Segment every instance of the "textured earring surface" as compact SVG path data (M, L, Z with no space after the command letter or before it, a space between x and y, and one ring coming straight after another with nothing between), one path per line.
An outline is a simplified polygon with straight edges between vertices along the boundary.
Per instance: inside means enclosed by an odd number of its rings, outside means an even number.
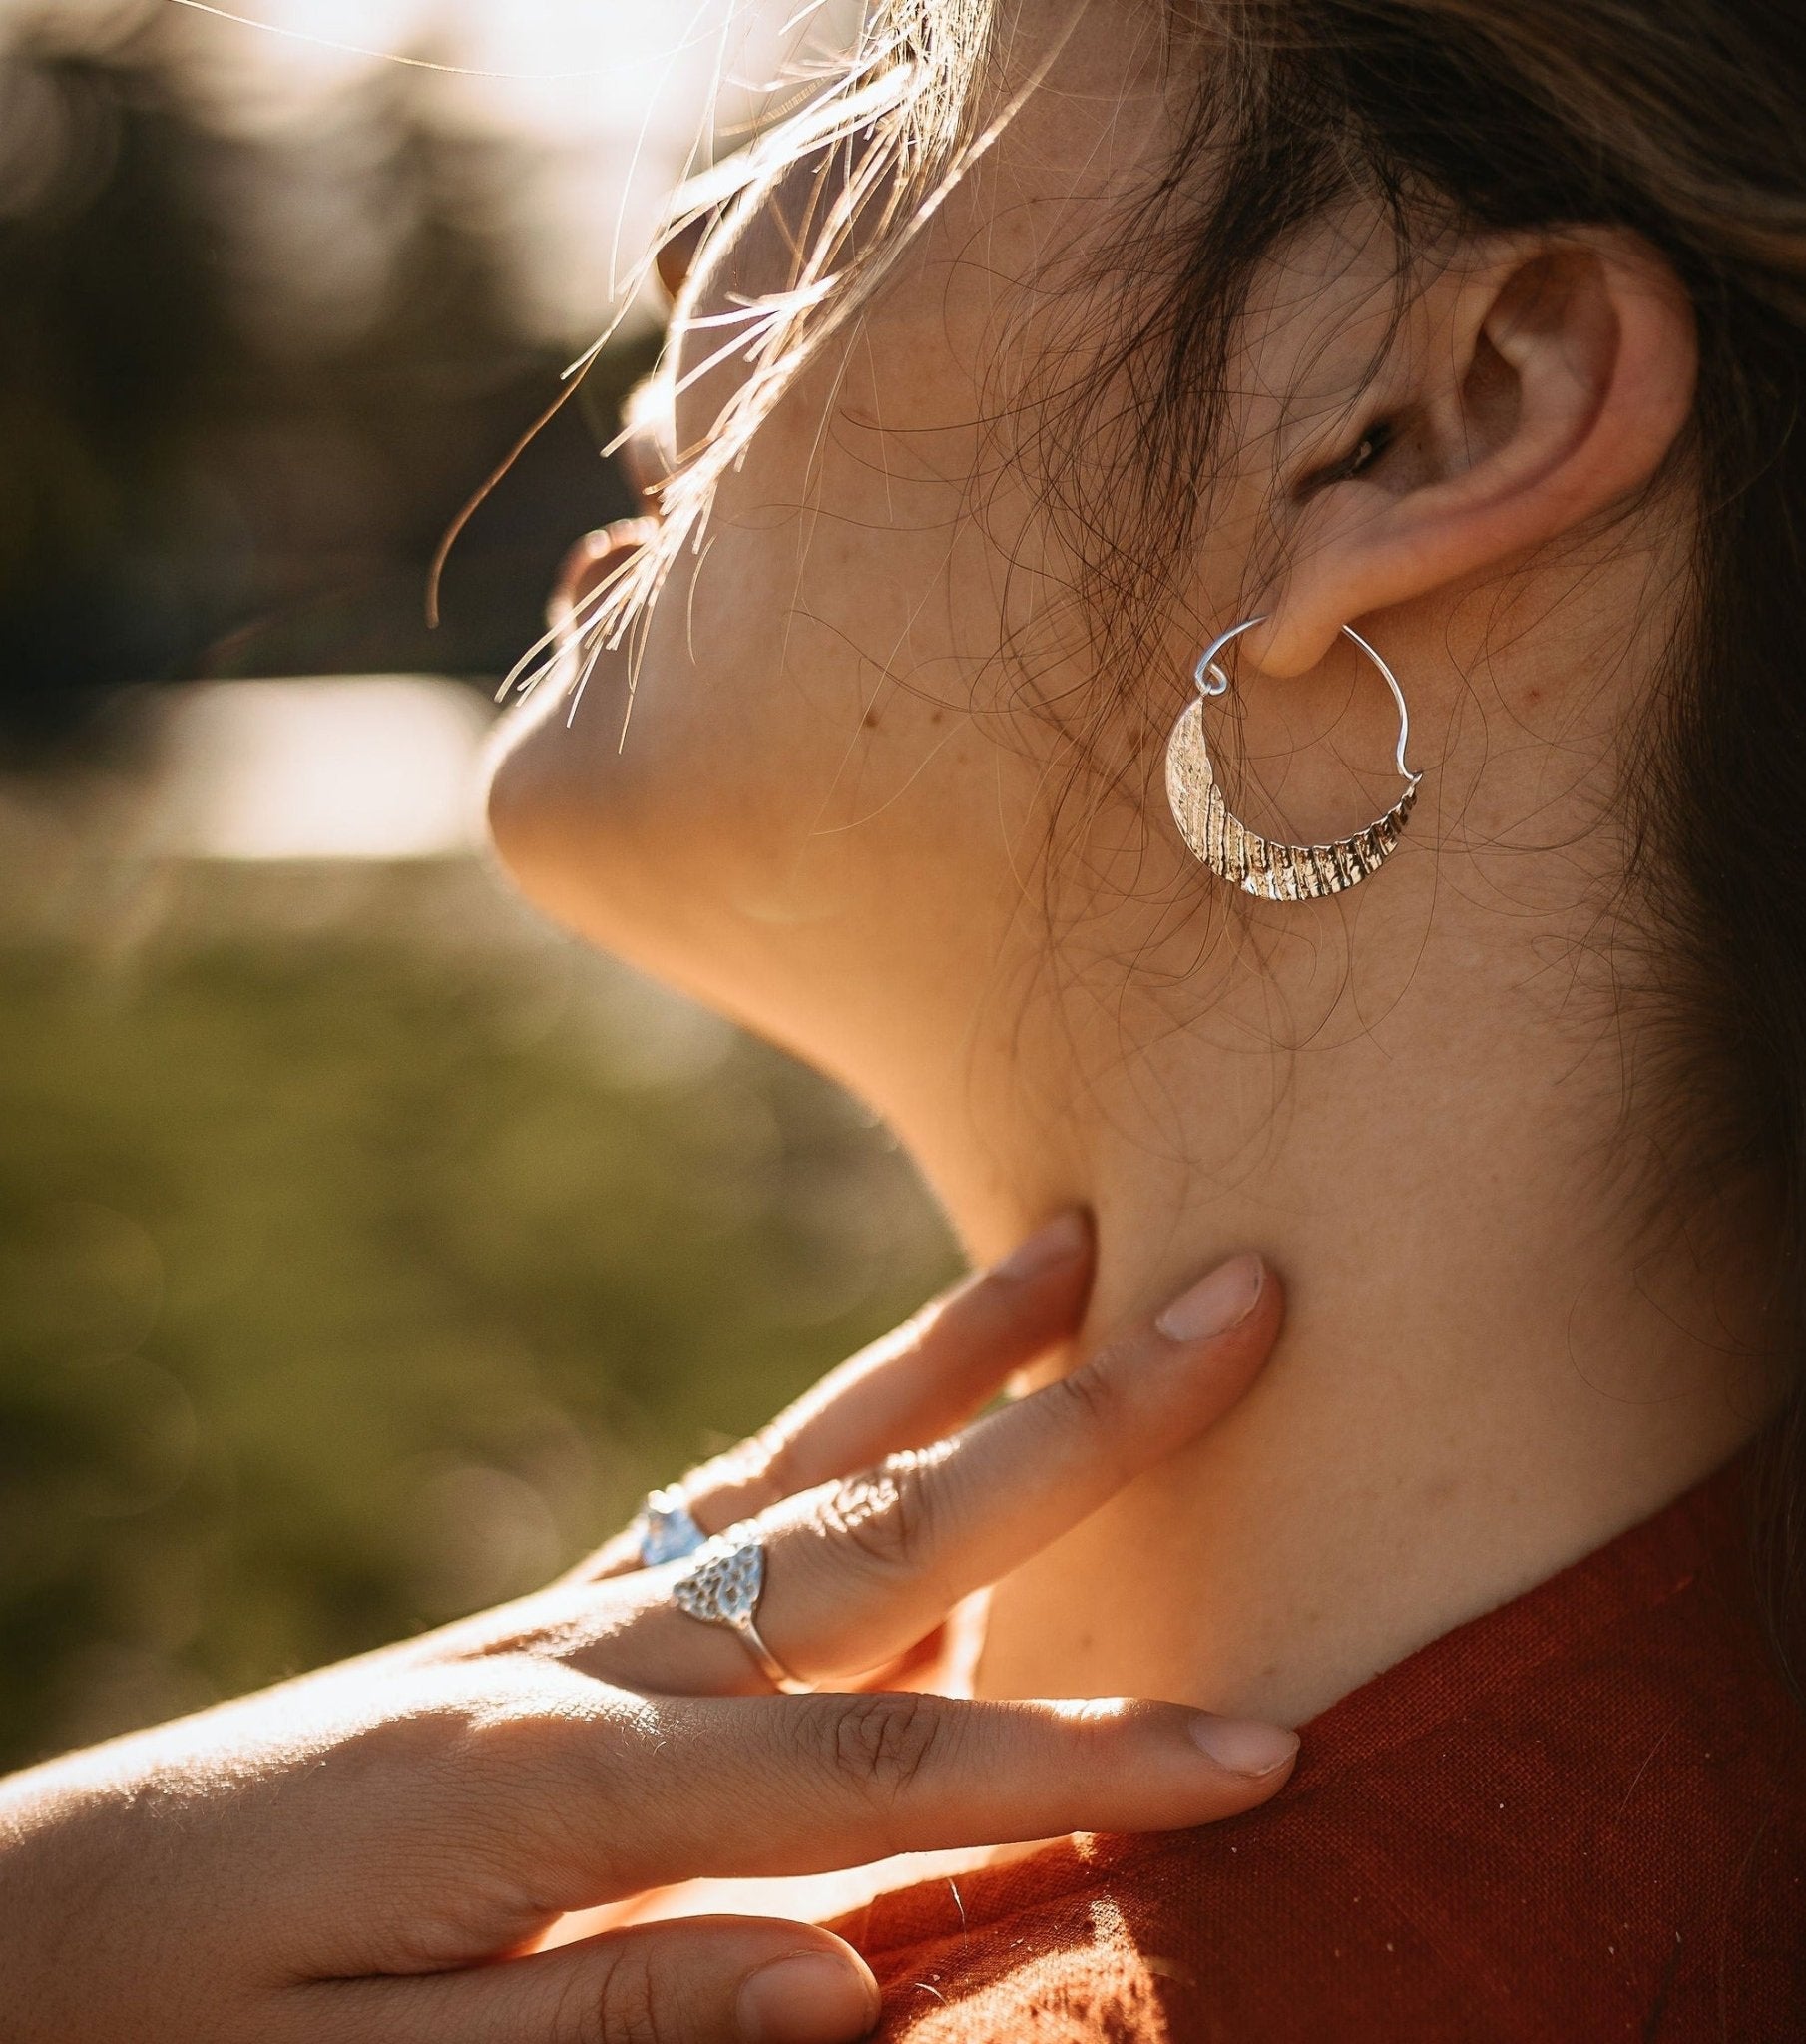
M1189 704L1172 731L1166 753L1166 791L1176 824L1189 849L1227 883L1255 896L1278 901L1309 899L1339 892L1370 876L1397 847L1416 802L1421 776L1405 765L1408 715L1401 690L1389 667L1368 642L1348 626L1342 630L1379 669L1398 704L1401 719L1396 766L1407 783L1403 796L1380 817L1350 836L1320 844L1292 844L1266 838L1240 822L1228 809L1213 769L1203 729L1202 697L1222 694L1230 684L1216 657L1235 638L1264 620L1251 617L1220 635L1197 660L1194 676L1200 699Z

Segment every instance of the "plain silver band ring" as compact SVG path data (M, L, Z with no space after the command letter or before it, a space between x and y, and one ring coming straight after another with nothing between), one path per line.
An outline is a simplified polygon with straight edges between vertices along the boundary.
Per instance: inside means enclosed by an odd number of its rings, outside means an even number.
M793 1675L770 1650L759 1633L753 1620L749 1614L734 1626L766 1678L780 1693L797 1695L813 1693L815 1686Z

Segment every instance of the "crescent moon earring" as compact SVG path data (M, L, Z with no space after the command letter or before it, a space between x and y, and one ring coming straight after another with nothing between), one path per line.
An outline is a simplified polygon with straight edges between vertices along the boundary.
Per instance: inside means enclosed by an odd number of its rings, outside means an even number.
M1328 895L1353 886L1373 873L1395 851L1414 808L1422 775L1407 766L1408 711L1399 683L1380 654L1349 625L1341 631L1378 669L1397 703L1400 722L1395 766L1406 783L1405 792L1385 814L1351 836L1324 844L1302 845L1277 842L1254 832L1229 813L1213 770L1203 731L1203 700L1224 694L1231 684L1217 657L1242 634L1266 620L1252 616L1221 633L1197 658L1192 676L1199 696L1180 716L1167 744L1166 791L1175 822L1189 849L1228 884L1268 900L1298 900Z

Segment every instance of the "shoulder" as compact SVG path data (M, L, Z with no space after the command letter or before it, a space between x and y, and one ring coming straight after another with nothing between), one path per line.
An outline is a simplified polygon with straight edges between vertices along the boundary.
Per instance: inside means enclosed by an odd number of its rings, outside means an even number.
M1298 1774L1276 1802L1220 1826L1151 1839L1076 1839L1007 1867L889 1894L839 1926L865 1949L886 1989L885 2038L917 2044L978 2044L978 2039L1132 2040L1132 2044L1356 2044L1459 2037L1473 2044L1658 2037L1773 2044L1806 2036L1806 1761L1799 1718L1700 1536L1702 1507L1690 1498L1545 1586L1411 1657L1309 1726Z

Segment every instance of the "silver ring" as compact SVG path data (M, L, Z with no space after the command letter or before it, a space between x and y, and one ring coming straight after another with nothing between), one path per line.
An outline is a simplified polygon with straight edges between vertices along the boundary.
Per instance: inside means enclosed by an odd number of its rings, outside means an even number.
M650 1491L630 1529L636 1534L641 1565L651 1567L685 1557L702 1548L708 1537L694 1520L682 1492L674 1486Z
M703 1622L724 1625L736 1632L767 1679L780 1691L789 1694L810 1693L815 1686L795 1676L771 1652L758 1631L755 1615L764 1589L766 1553L762 1536L756 1521L740 1521L704 1543L673 1586L672 1596L682 1612Z

